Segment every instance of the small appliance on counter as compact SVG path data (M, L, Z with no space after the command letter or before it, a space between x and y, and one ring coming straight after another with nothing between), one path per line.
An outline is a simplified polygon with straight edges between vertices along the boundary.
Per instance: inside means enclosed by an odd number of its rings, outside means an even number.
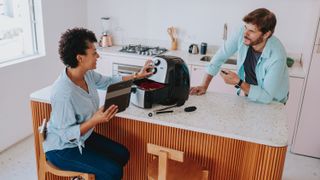
M201 55L205 55L207 51L207 43L203 42L201 44L200 53Z
M198 54L199 52L199 48L197 44L191 44L189 47L189 48L188 52L192 54Z
M110 31L111 27L110 22L111 24L110 19L110 17L101 17L101 21L103 30L102 35L100 39L99 43L101 47L109 47L113 45L112 42L112 37Z
M186 64L181 58L173 56L164 55L154 56L152 60L155 66L153 70L154 74L148 78L137 80L134 83L136 86L131 95L131 103L139 107L144 108L151 108L153 104L170 105L177 104L177 106L183 105L188 98L189 94L190 84L190 78L188 69Z

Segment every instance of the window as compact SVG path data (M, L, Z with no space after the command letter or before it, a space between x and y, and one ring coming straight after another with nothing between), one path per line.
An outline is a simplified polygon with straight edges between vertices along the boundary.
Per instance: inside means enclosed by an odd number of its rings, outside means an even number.
M15 61L20 62L22 58L27 58L35 55L40 54L41 49L44 49L43 44L43 39L42 20L40 8L36 6L36 4L40 5L41 0L0 0L0 66L4 64L11 64L15 62Z

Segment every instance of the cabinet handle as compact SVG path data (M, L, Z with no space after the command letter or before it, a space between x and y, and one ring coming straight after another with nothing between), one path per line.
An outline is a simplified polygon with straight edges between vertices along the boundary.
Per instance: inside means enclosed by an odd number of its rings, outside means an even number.
M317 45L317 49L316 53L319 53L320 55L320 44ZM320 40L320 39L319 38L319 40Z

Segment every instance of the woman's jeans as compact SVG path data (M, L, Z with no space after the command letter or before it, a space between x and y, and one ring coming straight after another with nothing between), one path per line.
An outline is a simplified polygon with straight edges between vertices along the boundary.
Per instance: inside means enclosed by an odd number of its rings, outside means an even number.
M68 148L61 150L55 150L46 152L46 156L49 161L56 166L64 170L83 172L95 174L95 180L118 180L122 178L123 174L123 168L129 159L129 152L127 148L122 145L107 138L94 132L90 136L85 142L85 148L82 149L82 154L80 154L78 147L72 148Z

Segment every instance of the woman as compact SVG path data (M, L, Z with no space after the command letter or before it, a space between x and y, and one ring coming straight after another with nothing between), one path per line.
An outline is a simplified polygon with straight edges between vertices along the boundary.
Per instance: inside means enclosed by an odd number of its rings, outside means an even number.
M106 77L93 71L96 67L96 62L99 57L94 44L97 40L93 32L80 28L75 28L66 31L61 37L59 44L59 52L61 60L67 66L62 73L52 86L52 92L50 100L52 108L51 117L48 126L47 138L43 144L47 159L53 164L61 169L95 174L96 180L108 179L121 179L123 174L123 168L129 160L129 153L126 147L105 137L93 132L94 127L101 123L105 123L114 117L118 110L116 105L110 106L107 110L103 112L103 107L99 108L99 100L97 88L105 88L109 85L124 80L129 80L135 78L143 78L152 74L152 72L147 72L147 69L152 68L151 64L151 60L148 60L140 72L134 75L121 77L121 76Z

